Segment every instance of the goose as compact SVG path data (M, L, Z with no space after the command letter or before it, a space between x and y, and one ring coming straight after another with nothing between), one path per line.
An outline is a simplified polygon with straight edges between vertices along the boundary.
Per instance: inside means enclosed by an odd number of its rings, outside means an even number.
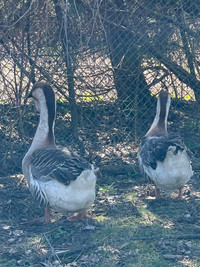
M166 91L162 90L159 95L157 101L156 114L152 124L150 128L145 135L142 140L138 150L138 154L139 164L142 171L155 183L156 191L156 199L160 199L160 190L165 191L165 193L169 195L173 192L178 189L179 191L178 195L176 199L179 200L182 198L182 191L183 185L189 181L193 174L191 163L191 152L187 148L178 133L168 133L167 128L167 120L170 106L171 102L171 98L170 94Z
M50 222L50 208L52 208L56 211L61 212L72 212L77 214L68 219L71 220L86 217L86 211L93 205L95 198L95 190L98 168L94 168L94 166L90 164L76 153L67 148L61 149L57 147L55 143L54 128L56 113L56 104L55 95L52 88L49 84L42 82L38 82L33 85L31 92L27 97L33 97L36 109L40 114L39 123L31 145L28 151L25 155L22 161L22 169L24 176L28 183L29 189L32 194L39 202L45 206L45 210L44 217L36 220L46 223Z

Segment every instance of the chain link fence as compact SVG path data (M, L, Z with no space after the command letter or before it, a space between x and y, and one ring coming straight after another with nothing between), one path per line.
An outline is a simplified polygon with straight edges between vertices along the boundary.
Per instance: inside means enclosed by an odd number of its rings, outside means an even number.
M0 133L1 140L0 161L0 175L7 175L21 171L21 161L30 144L38 123L38 116L31 102L27 102L26 97L32 86L37 81L45 81L51 84L56 94L57 100L57 116L55 133L58 145L69 146L98 165L105 165L113 161L119 164L123 162L135 162L139 138L143 136L150 126L154 118L156 106L156 96L161 89L168 90L172 96L172 104L169 117L169 129L179 131L197 159L200 151L199 139L200 135L199 121L200 85L200 10L199 1L181 0L174 1L156 0L143 0L139 1L129 0L27 0L2 0L0 4Z

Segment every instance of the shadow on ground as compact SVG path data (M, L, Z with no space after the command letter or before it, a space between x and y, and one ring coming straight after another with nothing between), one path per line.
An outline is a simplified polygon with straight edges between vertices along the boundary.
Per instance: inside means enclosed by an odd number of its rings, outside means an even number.
M67 221L67 215L52 212L52 222L45 225L31 226L26 222L43 215L43 210L33 199L22 176L0 177L0 267L25 266L111 266L184 266L200 266L199 242L200 234L200 195L199 191L200 185L197 174L192 178L189 184L185 186L183 200L178 202L164 195L162 199L158 201L153 196L153 186L145 179L130 173L129 175L107 176L100 176L98 182L96 203L89 213L93 217L73 222Z

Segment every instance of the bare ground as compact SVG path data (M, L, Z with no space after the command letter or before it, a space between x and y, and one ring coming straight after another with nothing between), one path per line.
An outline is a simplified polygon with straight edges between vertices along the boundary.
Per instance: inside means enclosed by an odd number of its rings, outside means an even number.
M200 266L200 183L198 173L192 178L189 184L185 186L183 200L175 202L174 197L163 196L162 200L155 200L153 186L138 173L130 173L126 175L111 176L103 175L98 176L97 197L94 207L88 212L92 218L83 219L73 222L66 221L68 214L52 213L52 222L45 225L31 225L27 222L43 215L43 210L33 199L21 174L19 175L0 178L0 267L25 266L51 266L138 266L184 266Z

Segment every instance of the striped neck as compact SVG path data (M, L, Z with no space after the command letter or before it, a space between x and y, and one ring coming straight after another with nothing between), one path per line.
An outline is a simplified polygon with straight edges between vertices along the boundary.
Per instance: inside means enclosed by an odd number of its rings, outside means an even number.
M157 101L156 115L152 124L149 130L146 134L145 136L160 136L165 135L168 133L167 130L167 120L170 106L171 102L171 98L169 93L165 91L161 91Z
M28 153L32 153L33 152L39 148L46 147L50 147L55 146L54 127L55 123L56 105L55 98L54 94L49 94L49 89L45 90L45 87L41 89L39 88L37 89L37 93L35 97L33 96L35 99L35 103L36 107L40 112L40 117L39 122L36 133L34 137L30 148L28 152Z

